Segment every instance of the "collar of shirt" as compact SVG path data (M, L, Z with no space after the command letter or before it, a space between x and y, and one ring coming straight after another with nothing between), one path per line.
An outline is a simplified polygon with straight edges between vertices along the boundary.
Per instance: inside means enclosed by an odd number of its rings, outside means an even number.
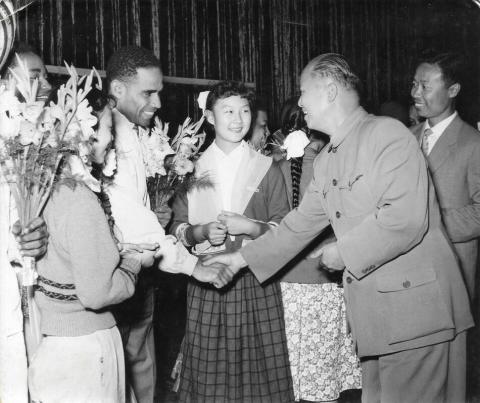
M229 167L229 171L232 171L234 167L238 168L243 155L248 146L246 142L242 140L240 144L234 150L227 154L216 145L215 141L212 146L214 151L217 163L222 164L227 163Z
M431 151L434 145L438 140L445 130L455 118L458 114L456 111L455 112L432 127L431 127L426 119L424 126L422 133L423 134L426 129L432 129L432 134L428 137L429 151Z
M112 112L113 114L113 118L115 137L115 146L117 150L122 151L129 151L133 147L139 143L138 138L138 132L135 124L129 121L128 118L115 108Z
M345 139L352 131L357 126L359 121L365 117L368 113L359 105L350 116L348 116L335 133L331 137L330 143L333 148L337 148Z

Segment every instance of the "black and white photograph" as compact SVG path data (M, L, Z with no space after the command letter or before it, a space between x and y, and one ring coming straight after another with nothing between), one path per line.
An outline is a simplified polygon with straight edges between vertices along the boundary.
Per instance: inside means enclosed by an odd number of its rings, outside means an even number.
M480 403L480 210L480 0L0 0L0 403Z

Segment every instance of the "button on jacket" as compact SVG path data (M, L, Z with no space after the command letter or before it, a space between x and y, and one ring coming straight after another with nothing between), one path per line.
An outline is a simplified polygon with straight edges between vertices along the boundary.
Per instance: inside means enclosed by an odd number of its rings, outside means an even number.
M458 333L473 325L466 289L453 250L442 225L437 201L427 173L426 163L416 140L402 124L392 119L368 115L360 106L342 125L332 137L330 146L325 147L315 162L313 179L299 207L288 214L279 226L243 248L240 252L259 281L265 281L297 254L306 244L331 223L337 238L337 244L346 267L344 277L352 279L344 281L348 317L360 356L371 356L420 347L451 340ZM332 180L337 179L337 185L333 187Z

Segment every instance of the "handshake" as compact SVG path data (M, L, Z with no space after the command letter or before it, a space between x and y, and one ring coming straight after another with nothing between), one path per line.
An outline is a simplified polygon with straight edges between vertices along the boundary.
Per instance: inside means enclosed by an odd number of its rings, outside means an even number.
M222 288L232 281L233 277L237 274L240 269L247 266L247 264L239 252L233 252L235 253L220 254L207 257L203 259L199 259L193 271L192 276L198 281L212 284L217 288Z

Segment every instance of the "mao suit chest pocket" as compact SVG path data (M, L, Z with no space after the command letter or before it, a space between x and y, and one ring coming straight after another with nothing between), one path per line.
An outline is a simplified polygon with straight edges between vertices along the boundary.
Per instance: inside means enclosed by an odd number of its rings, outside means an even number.
M364 215L372 211L374 206L372 193L366 179L365 175L361 172L354 172L337 180L336 186L339 200L338 203L343 212L346 217L356 217Z

